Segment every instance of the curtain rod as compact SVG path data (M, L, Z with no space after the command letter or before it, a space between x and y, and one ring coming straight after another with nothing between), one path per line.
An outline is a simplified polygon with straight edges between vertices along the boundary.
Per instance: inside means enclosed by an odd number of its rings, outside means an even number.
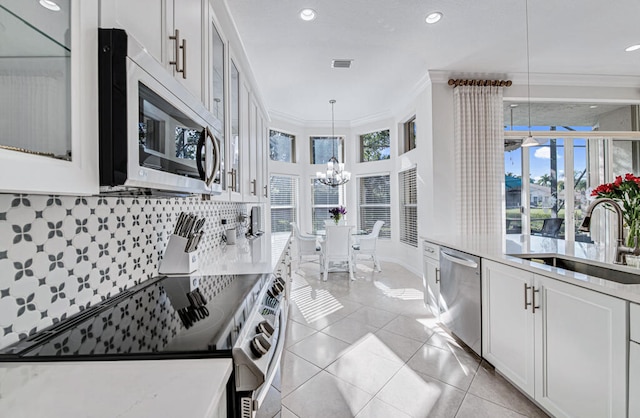
M490 86L509 87L513 84L511 80L479 80L457 79L449 79L447 84L453 87L462 86Z

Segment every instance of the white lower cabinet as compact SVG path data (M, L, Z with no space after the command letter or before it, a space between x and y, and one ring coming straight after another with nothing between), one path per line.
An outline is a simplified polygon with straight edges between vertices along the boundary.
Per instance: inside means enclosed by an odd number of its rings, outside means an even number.
M439 318L440 310L440 305L439 301L440 297L440 287L439 246L425 241L423 243L423 277L424 299L425 304L436 318Z
M629 418L640 417L640 343L638 343L631 341L629 345L629 395Z
M483 260L483 356L503 374L555 417L627 417L627 302L616 298L513 267Z

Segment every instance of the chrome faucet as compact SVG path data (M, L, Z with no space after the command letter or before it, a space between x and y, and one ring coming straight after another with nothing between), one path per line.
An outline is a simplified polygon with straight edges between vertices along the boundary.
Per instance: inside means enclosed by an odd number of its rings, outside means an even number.
M615 200L608 198L599 198L592 202L586 210L586 214L580 227L579 226L579 231L588 232L590 231L590 225L592 212L599 204L608 204L615 210L617 221L617 242L614 264L626 264L626 259L622 256L625 254L631 254L640 255L640 249L638 246L638 242L635 243L635 248L629 247L624 245L623 234L624 236L624 221L623 212L620 206Z

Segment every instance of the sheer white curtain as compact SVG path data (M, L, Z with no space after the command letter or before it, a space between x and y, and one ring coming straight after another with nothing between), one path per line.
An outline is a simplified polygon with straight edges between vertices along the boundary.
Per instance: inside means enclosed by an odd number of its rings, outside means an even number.
M502 236L504 212L503 207L504 174L503 115L503 88L491 86L459 86L454 89L455 124L456 177L457 181L456 199L458 234L476 240Z

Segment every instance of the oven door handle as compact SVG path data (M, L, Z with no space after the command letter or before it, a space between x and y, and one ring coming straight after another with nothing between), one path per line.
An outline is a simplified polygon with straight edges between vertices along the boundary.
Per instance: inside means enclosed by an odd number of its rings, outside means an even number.
M259 408L267 394L268 391L275 377L276 373L281 361L282 354L284 350L285 342L288 306L286 299L283 297L280 307L279 324L278 339L272 359L275 359L271 363L264 382L256 391L254 398Z

